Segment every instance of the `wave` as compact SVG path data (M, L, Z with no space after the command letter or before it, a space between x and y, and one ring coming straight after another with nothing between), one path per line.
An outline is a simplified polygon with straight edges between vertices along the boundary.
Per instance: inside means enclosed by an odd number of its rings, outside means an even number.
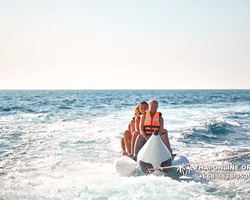
M4 154L4 153L8 152L9 148L10 149L9 145L1 144L0 145L0 155Z
M200 126L193 127L190 131L184 134L184 138L189 140L186 142L195 143L200 141L201 142L209 142L222 143L231 138L227 136L233 134L237 134L237 133L239 129L240 128L238 124L234 124L227 122L223 120L217 120L219 119L215 120L208 120L210 121L204 123ZM228 141L227 143L224 144L228 144Z
M205 127L209 128L208 129L208 133L211 133L213 135L219 135L223 134L221 135L229 134L234 132L234 125L231 124L225 121L216 120L212 120L207 123L205 123Z
M64 100L61 100L61 102L68 103L72 104L73 103L77 102L79 100L75 99L70 100L66 99L62 99Z
M31 109L17 106L14 106L10 107L0 107L0 112L13 112L14 111L28 113L35 113L35 111Z
M67 106L60 106L57 108L62 109L64 110L65 109L68 110L66 109L71 109L71 107Z

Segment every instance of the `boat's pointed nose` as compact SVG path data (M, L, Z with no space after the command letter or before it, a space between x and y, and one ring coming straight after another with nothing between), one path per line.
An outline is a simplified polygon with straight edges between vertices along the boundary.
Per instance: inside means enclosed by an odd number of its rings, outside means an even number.
M172 165L172 156L169 151L165 144L163 142L160 136L159 130L155 130L153 134L152 135L139 152L137 157L137 161L140 167L142 172L145 174L149 174L153 172L154 172L154 168L170 166ZM167 173L168 169L164 170L162 170L163 173Z

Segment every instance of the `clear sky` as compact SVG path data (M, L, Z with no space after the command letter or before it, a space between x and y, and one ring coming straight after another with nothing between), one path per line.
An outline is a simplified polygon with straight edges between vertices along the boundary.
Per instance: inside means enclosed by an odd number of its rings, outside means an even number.
M0 0L0 89L250 89L250 0L245 0L66 0Z

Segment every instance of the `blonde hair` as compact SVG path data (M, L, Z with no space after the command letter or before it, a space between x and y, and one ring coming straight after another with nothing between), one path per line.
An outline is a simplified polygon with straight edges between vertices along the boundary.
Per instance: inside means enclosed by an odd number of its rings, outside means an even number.
M158 101L153 99L154 100L149 101L149 106L153 104L153 103L157 103L157 107L158 105Z
M135 115L137 114L140 115L141 113L139 107L139 103L138 106L137 104L133 110Z

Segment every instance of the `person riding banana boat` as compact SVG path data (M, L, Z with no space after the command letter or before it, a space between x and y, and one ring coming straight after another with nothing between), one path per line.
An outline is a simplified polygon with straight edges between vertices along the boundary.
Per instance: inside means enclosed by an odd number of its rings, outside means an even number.
M172 155L173 158L175 154L172 154L172 150L170 144L168 136L168 131L162 127L164 127L164 120L162 116L161 112L157 112L158 106L158 101L152 99L149 103L149 110L144 113L146 114L141 117L139 128L140 132L140 133L137 137L135 142L135 146L133 150L133 154L132 158L135 160L137 155L140 150L151 136L155 130L158 130L160 135L163 142L169 150L169 151Z

